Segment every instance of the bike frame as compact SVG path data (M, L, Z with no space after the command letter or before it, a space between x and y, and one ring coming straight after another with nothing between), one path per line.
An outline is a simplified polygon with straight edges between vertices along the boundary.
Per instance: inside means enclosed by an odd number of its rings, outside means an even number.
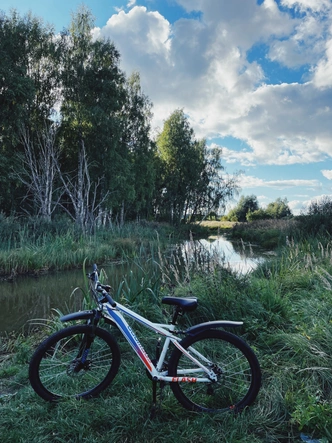
M151 375L152 379L156 381L173 382L190 382L192 383L201 382L205 383L217 380L216 374L207 366L212 363L201 354L191 347L187 350L182 347L180 343L181 339L173 334L176 328L174 324L164 324L152 322L131 310L118 302L114 308L110 303L103 303L103 316L114 322L133 349ZM135 333L129 325L123 315L126 315L148 328L165 337L164 343L157 363L154 365ZM190 359L196 365L196 369L191 369L189 373L204 371L208 377L188 377L185 375L188 370L184 370L182 376L171 377L167 375L168 371L162 371L162 369L170 343L171 343ZM191 354L195 354L200 360L205 362L207 367L198 360Z

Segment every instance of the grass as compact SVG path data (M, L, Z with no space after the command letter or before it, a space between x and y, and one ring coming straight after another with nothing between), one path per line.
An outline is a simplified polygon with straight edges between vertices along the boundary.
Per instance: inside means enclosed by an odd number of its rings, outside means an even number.
M233 228L236 223L235 222L227 221L209 220L205 220L201 222L198 223L200 224L204 227L208 228L209 230L218 231L229 230Z
M145 442L149 443L174 441L181 442L278 443L299 442L301 432L325 443L332 441L332 247L330 243L310 239L300 243L292 243L280 250L277 256L261 265L254 273L239 277L222 268L216 260L207 268L188 261L179 266L175 261L171 267L161 264L161 276L157 283L155 269L151 275L137 259L135 266L141 266L141 275L135 279L132 274L126 277L120 293L116 294L144 315L160 320L162 314L159 305L161 296L170 293L181 296L193 294L199 297L199 308L181 321L187 324L216 319L243 320L245 325L237 332L254 348L262 367L263 383L257 401L240 415L213 415L190 413L178 404L167 386L155 419L150 419L151 382L145 375L145 370L120 338L119 343L123 353L120 371L108 390L99 398L89 401L65 401L54 405L45 403L32 391L27 380L28 362L35 345L48 330L36 332L36 336L2 337L0 345L0 440L7 443L28 442Z
M82 266L84 258L91 262L96 261L105 265L113 261L142 256L148 256L161 245L170 241L168 237L174 233L167 225L151 223L129 223L121 227L115 226L110 229L99 229L92 235L84 235L76 232L74 225L66 225L64 230L56 231L40 229L24 224L13 223L13 233L10 234L7 228L8 218L6 221L4 230L4 222L0 219L0 276L12 279L21 274L36 274L52 270L64 270Z
M273 249L286 243L286 236L290 237L297 233L300 222L294 218L292 219L266 219L243 223L238 222L211 220L205 220L199 223L199 225L207 229L212 233L222 234L226 234L235 240L254 243L265 249Z
M245 223L235 223L232 230L232 238L247 242L256 243L263 248L268 249L273 249L285 245L287 237L296 230L298 224L297 219L293 218L291 219L281 219L261 220Z

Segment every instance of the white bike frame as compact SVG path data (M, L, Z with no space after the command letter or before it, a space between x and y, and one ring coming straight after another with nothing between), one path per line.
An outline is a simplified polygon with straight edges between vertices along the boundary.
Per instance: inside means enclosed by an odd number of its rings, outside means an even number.
M213 364L201 354L191 347L187 350L180 345L181 338L172 334L175 330L175 325L171 324L162 324L152 322L136 313L118 302L116 302L116 306L112 307L110 303L103 303L103 316L115 323L151 375L152 379L156 381L175 382L187 382L194 383L201 382L205 383L217 380L217 376L207 365ZM127 322L122 314L127 315L144 326L165 337L165 339L158 362L154 365L134 332ZM195 364L195 368L183 370L178 372L177 376L168 376L168 371L161 371L170 344L170 342ZM198 377L186 376L186 373L190 372L190 374L203 371L207 377ZM195 354L201 361L197 360L193 354ZM202 360L207 366L203 365Z

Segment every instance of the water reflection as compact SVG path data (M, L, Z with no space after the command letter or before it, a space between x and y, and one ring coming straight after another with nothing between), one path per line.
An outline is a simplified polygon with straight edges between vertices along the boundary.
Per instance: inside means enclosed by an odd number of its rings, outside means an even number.
M0 314L0 334L4 332L19 331L23 328L25 332L29 332L30 328L34 328L33 323L29 323L29 320L41 319L45 319L50 317L53 308L59 308L65 312L69 312L80 308L83 294L79 291L75 292L75 296L70 296L75 288L81 286L83 281L82 271L64 271L57 273L53 273L41 276L37 278L29 277L23 277L19 278L12 283L4 282L0 282L0 303L1 307Z
M74 296L70 296L75 288L81 288L84 282L82 269L48 274L37 278L29 277L19 278L12 283L0 282L0 334L13 331L21 331L28 332L34 325L33 319L45 319L51 316L53 308L59 308L64 314L80 309L83 296L81 291L76 291ZM237 272L246 273L255 268L262 259L260 254L255 254L251 248L233 244L224 237L219 237L214 239L191 241L177 246L177 249L187 261L195 263L207 269L213 265L213 257L217 255L219 262L221 257L227 267ZM117 264L107 269L108 281L114 288L118 287L124 276L128 275L129 271L135 272L135 268L126 264Z
M189 241L184 244L184 252L187 259L200 263L205 263L206 267L215 257L218 261L222 260L226 268L238 273L245 274L255 269L263 260L261 251L253 249L253 247L240 242L234 244L224 237L212 237L207 240L203 239L198 241L191 242Z

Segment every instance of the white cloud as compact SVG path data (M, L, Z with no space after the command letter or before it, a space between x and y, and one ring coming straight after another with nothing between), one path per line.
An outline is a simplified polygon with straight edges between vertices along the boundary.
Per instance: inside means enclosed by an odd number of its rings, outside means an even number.
M170 30L170 23L158 12L148 12L146 8L135 6L128 13L121 11L110 18L105 27L93 29L93 37L97 39L101 37L108 37L115 42L117 47L120 51L122 59L122 67L129 75L132 71L140 69L143 65L145 69L152 68L159 71L161 68L160 62L166 62L168 57Z
M321 172L325 178L329 179L327 180L332 180L332 170L322 170Z
M298 214L303 213L306 211L308 204L307 202L303 202L302 200L293 200L287 203L293 215L300 215Z
M331 4L330 0L282 0L281 2L283 6L285 6L291 8L297 8L301 11L306 11L304 10L310 9L315 12L318 12L323 11L327 9L331 9Z
M320 56L324 53L324 35L326 31L327 24L323 26L318 16L308 15L296 24L296 25L292 34L287 39L281 40L274 40L271 44L269 52L269 57L272 61L276 61L290 68L297 68L308 63L309 64L319 61Z
M127 12L121 11L111 17L105 26L94 30L94 37L108 37L116 43L121 55L121 66L128 74L137 69L141 74L142 87L154 104L154 125L161 127L164 120L177 108L184 108L198 137L217 137L232 136L245 142L247 149L241 152L223 149L224 157L229 162L240 161L243 165L262 164L289 164L319 162L332 156L332 41L330 25L332 16L331 2L323 0L283 0L283 7L296 7L301 11L302 19L294 18L289 13L280 11L275 0L266 0L259 6L255 0L185 0L176 0L189 12L194 10L201 11L201 19L180 19L172 25L160 13L148 11L145 7L135 6ZM306 83L265 84L264 62L259 60L250 63L246 53L260 42L270 46L269 58L288 67L309 67Z
M243 175L241 178L241 189L250 188L262 188L260 187L274 188L278 190L283 190L289 188L296 188L300 186L306 188L313 189L317 189L321 188L321 183L317 180L303 180L299 179L283 180L265 180L253 176L249 176Z
M326 55L319 62L314 70L314 81L315 85L319 88L332 88L332 38L326 42Z

